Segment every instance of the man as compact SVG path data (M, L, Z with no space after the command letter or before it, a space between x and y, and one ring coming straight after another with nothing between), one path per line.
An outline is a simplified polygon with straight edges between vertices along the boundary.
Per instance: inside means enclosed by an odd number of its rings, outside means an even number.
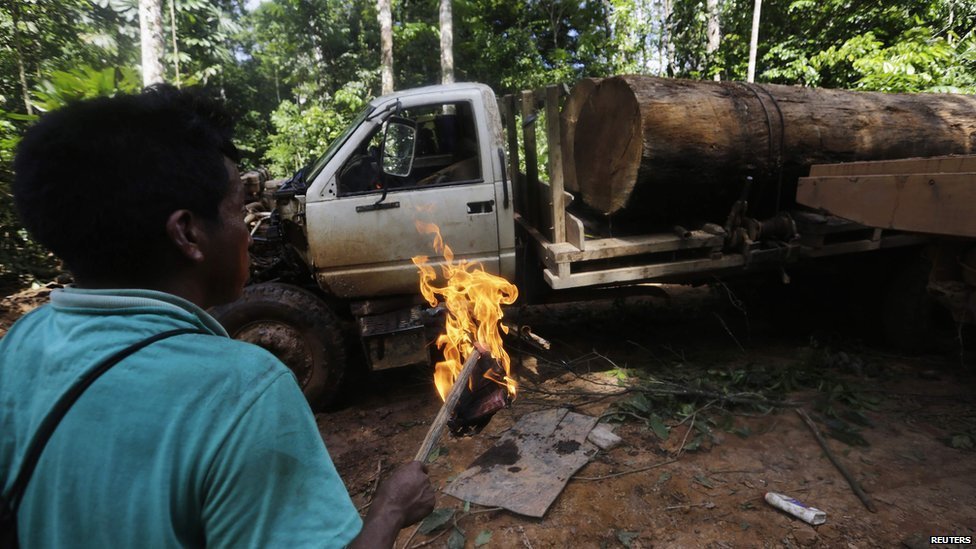
M421 519L433 509L434 496L423 465L415 461L400 468L378 490L365 521L361 520L326 451L308 407L289 369L258 347L232 340L203 309L238 298L247 277L249 234L243 222L243 187L234 163L238 154L230 140L230 121L219 107L195 94L160 85L141 94L75 103L45 116L25 134L15 161L14 197L22 219L35 238L59 256L75 276L76 286L53 292L51 302L20 319L0 342L0 484L6 496L41 421L70 386L102 360L145 338L180 327L202 331L161 340L132 354L97 379L68 411L42 453L18 509L19 540L23 547L225 546L230 547L390 547L400 529Z

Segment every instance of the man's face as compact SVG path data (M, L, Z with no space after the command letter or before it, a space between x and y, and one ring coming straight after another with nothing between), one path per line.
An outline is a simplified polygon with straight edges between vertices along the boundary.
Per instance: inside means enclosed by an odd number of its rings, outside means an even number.
M213 223L209 238L210 244L207 256L209 278L208 307L230 302L239 298L249 275L249 261L248 248L251 242L251 238L244 220L244 188L236 165L226 157L224 160L229 179L227 191L219 206L219 223Z

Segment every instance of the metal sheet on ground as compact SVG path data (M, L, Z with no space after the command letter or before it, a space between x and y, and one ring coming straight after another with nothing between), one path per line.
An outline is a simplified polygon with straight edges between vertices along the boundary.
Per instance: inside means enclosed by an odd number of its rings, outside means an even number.
M491 448L479 457L446 488L445 493L460 499L481 505L502 507L519 514L538 518L542 517L561 492L572 475L588 462L598 448L585 439L597 422L597 418L571 412L566 409L560 408L526 414Z

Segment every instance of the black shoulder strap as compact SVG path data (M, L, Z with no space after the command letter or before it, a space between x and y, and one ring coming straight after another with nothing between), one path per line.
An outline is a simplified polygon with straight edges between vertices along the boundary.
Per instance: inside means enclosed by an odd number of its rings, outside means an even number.
M94 383L98 378L112 367L130 355L149 345L164 339L184 334L194 333L207 334L208 332L194 328L172 330L160 333L138 342L114 354L91 370L73 386L59 400L41 423L30 444L11 490L4 499L11 510L15 514L23 494L41 455L49 439L67 412L86 389Z

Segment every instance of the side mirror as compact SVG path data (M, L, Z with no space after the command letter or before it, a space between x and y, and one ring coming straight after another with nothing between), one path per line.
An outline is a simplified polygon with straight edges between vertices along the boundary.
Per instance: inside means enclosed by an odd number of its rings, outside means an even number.
M415 121L402 117L394 116L387 120L383 143L382 160L382 169L385 174L402 177L409 175L414 157L417 127Z

